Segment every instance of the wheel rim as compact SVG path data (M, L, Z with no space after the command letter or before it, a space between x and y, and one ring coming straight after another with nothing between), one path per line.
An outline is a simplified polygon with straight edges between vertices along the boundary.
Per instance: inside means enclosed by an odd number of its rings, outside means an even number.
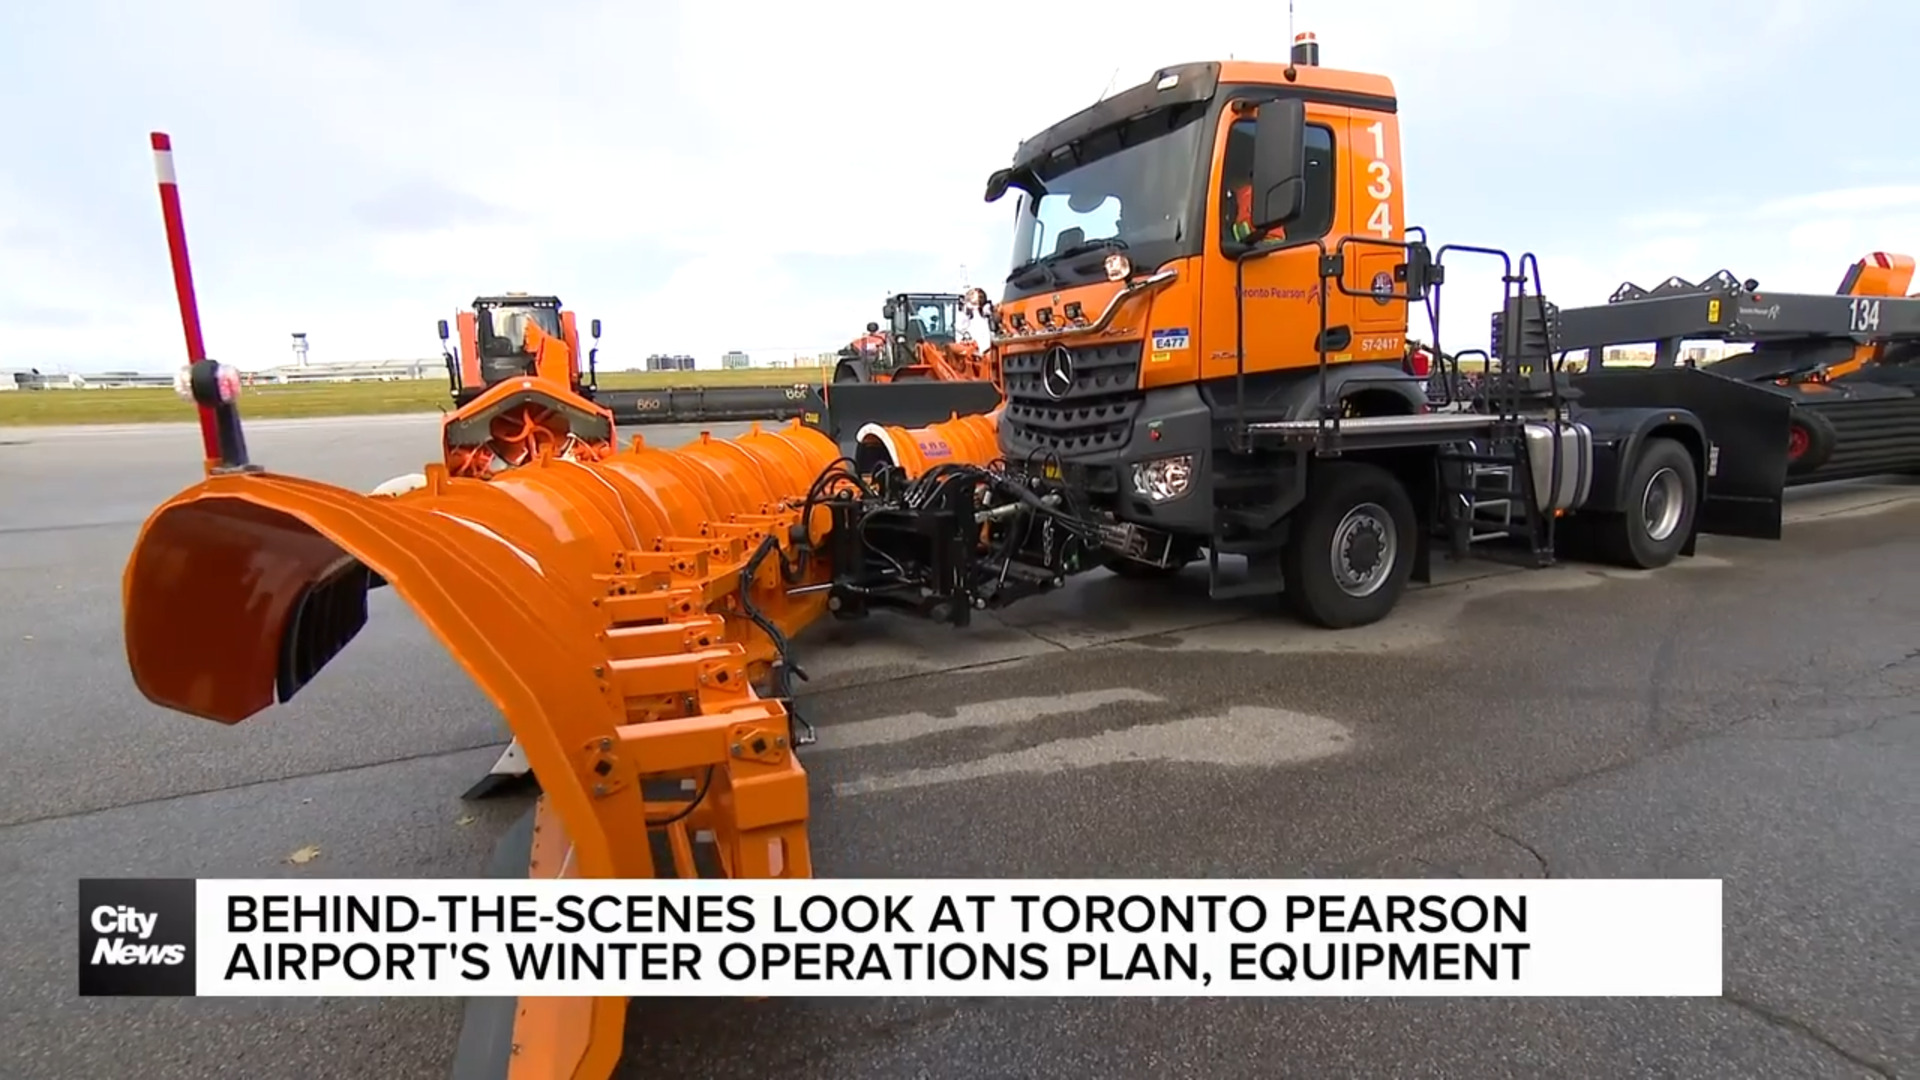
M1642 512L1649 537L1657 543L1668 539L1677 529L1684 510L1684 490L1678 473L1672 467L1663 467L1651 478L1643 495Z
M1330 565L1335 583L1347 596L1368 597L1384 585L1397 559L1397 532L1387 511L1376 503L1367 503L1352 508L1335 528L1330 549Z
M1788 454L1789 460L1797 460L1804 455L1810 444L1810 438L1806 429L1796 424L1790 427L1788 441Z

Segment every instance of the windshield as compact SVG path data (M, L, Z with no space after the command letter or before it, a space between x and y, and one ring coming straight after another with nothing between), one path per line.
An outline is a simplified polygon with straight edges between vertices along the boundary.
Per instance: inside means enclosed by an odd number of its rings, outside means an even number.
M910 328L920 340L952 339L955 335L956 311L956 301L946 298L910 298L908 302L909 317L916 325Z
M480 320L482 351L491 355L507 352L518 352L524 349L526 334L525 327L531 322L550 336L560 337L559 312L554 308L529 305L504 305L485 309Z
M1153 265L1179 254L1188 229L1202 148L1204 104L1165 109L1129 124L1099 132L1054 153L1034 169L1047 192L1038 198L1024 191L1018 201L1009 283L1009 297L1102 276L1101 259L1063 262L1060 257L1122 245L1136 265Z

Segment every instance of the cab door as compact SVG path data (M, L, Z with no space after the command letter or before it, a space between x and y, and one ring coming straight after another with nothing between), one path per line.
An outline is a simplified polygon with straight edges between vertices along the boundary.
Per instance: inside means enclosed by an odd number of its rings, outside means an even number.
M1341 149L1349 136L1352 109L1309 102L1306 106L1306 191L1302 215L1262 243L1275 251L1246 260L1236 275L1235 261L1225 253L1235 239L1234 225L1245 216L1237 190L1251 179L1255 120L1251 108L1238 116L1231 103L1224 114L1216 148L1210 207L1209 266L1204 278L1203 321L1206 333L1203 379L1231 378L1236 372L1236 324L1244 317L1244 344L1247 373L1293 370L1318 365L1315 341L1320 325L1321 284L1319 278L1320 240L1335 248L1337 239L1351 230L1347 200L1338 198ZM1337 289L1329 299L1328 325L1341 325L1353 308Z

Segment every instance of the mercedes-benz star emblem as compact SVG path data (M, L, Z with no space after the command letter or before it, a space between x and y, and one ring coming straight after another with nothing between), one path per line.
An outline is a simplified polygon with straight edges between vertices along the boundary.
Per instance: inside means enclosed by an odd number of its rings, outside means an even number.
M1058 400L1063 398L1072 390L1075 374L1072 352L1064 345L1055 345L1046 355L1043 361L1041 375L1043 388L1051 398Z

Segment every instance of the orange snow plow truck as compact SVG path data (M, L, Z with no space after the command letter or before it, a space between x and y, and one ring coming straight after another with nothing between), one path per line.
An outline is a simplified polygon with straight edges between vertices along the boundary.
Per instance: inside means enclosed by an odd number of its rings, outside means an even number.
M366 622L369 590L388 587L408 602L501 711L515 738L501 769L531 771L542 794L500 849L512 872L537 877L810 876L807 774L795 752L812 736L792 693L794 637L813 620L886 611L957 625L1098 567L1149 578L1204 559L1214 593L1280 596L1303 620L1338 629L1387 618L1409 580L1425 579L1434 547L1480 545L1542 565L1576 539L1610 562L1647 569L1691 554L1701 533L1778 538L1791 402L1772 389L1681 367L1565 376L1552 362L1558 311L1538 293L1535 260L1480 248L1434 247L1402 221L1404 182L1394 86L1386 77L1321 69L1315 43L1302 39L1290 63L1210 62L1172 67L1035 135L986 184L990 201L1018 191L1014 252L994 343L1005 373L1004 399L966 383L846 384L816 421L667 448L541 444L527 462L468 477L431 464L409 490L373 496L266 470L248 460L232 383L212 360L190 355L209 456L207 478L161 505L145 523L125 571L125 644L135 683L154 703L234 725L310 686ZM627 998L473 1000L456 1065L469 1076L605 1079L622 1055ZM1485 350L1444 347L1435 302L1455 253L1483 260L1506 291ZM1410 370L1409 310L1429 311L1433 357L1477 356L1486 371L1467 395L1445 371ZM527 375L513 391L562 412L583 406L566 384Z

